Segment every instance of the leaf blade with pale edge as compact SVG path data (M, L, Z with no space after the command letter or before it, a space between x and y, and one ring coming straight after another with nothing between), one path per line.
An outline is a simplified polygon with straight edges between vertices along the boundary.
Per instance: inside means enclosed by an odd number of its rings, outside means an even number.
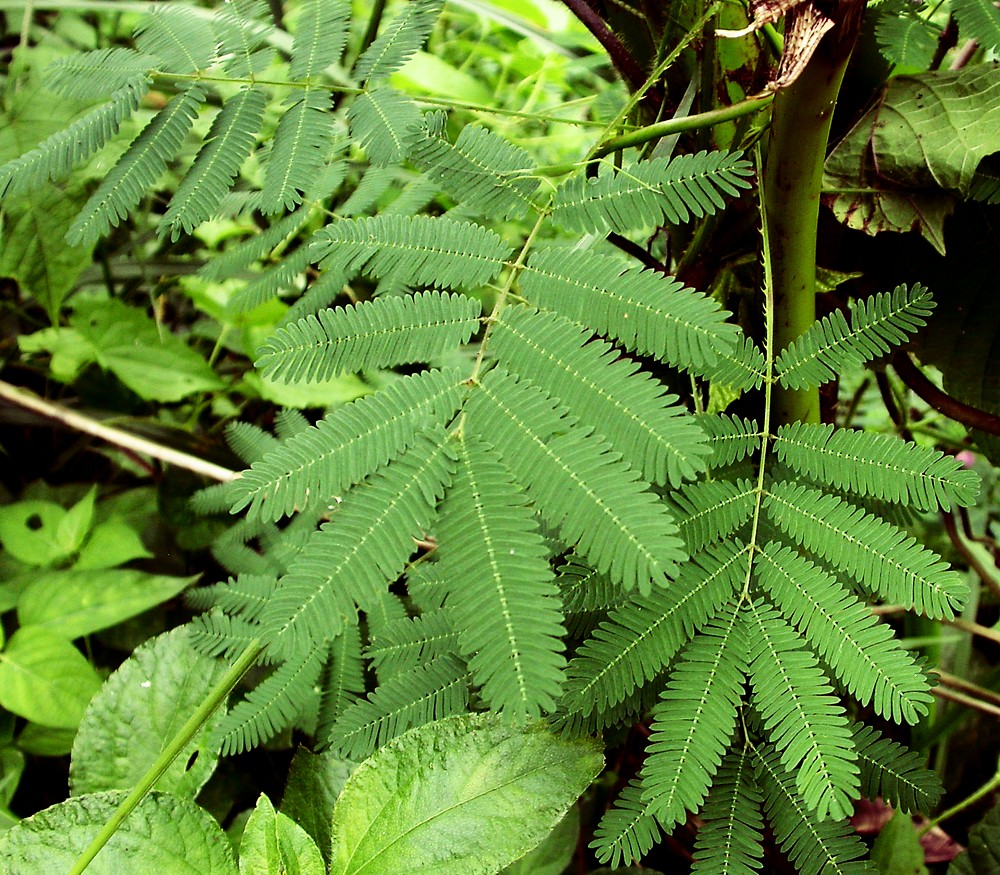
M257 366L266 377L282 382L321 381L330 379L340 374L430 360L467 341L478 328L482 304L475 299L461 295L429 291L412 296L379 298L345 308L323 310L316 316L307 316L278 330L258 352Z
M262 211L268 215L292 209L302 202L304 193L309 191L322 171L330 152L333 139L332 118L329 111L331 99L330 93L323 89L307 87L300 95L293 95L291 106L282 115L272 141L272 147L268 156L260 202Z
M368 871L423 871L432 867L437 875L491 875L540 843L601 770L604 758L593 740L567 741L536 725L521 729L487 715L464 715L418 728L389 743L354 772L337 802L333 819L333 852L330 875L353 875L368 866Z
M372 603L373 593L384 589L399 575L414 548L414 539L424 535L437 502L450 478L451 462L447 448L448 435L437 426L427 432L391 466L371 478L364 487L349 492L331 521L313 535L299 557L293 561L261 617L261 625L270 649L280 655L303 652L316 641L332 638L343 628L345 618L355 618L357 607Z
M737 601L733 600L708 623L684 649L671 672L670 679L654 710L650 738L642 771L642 800L662 827L667 830L684 820L686 811L697 811L703 802L728 746L736 724L738 707L745 683L747 643Z
M354 69L354 76L362 83L374 80L382 80L401 67L423 44L431 32L444 5L443 0L412 0L405 5L397 16L385 26L381 34L359 57Z
M308 0L302 5L292 46L289 74L291 80L300 82L319 75L329 66L340 58L346 44L348 34L351 6L348 0Z
M230 188L243 162L252 149L262 121L267 99L266 91L250 86L228 100L214 120L206 142L188 173L184 176L173 197L160 225L159 233L162 238L169 231L172 239L176 240L181 230L188 234L203 221L211 217Z
M189 642L189 629L181 627L145 642L109 677L87 708L74 741L70 772L72 796L108 790L128 790L135 786L226 670L225 663L197 653ZM156 789L193 799L215 769L219 751L208 738L225 712L217 710L157 781Z
M324 269L349 275L362 271L380 280L439 288L476 287L493 279L503 269L503 261L510 253L510 247L496 234L486 228L441 217L381 215L376 217L341 220L328 225L316 234L315 255Z
M284 442L258 460L232 485L229 494L232 514L247 508L247 518L275 521L294 512L329 505L346 489L378 469L415 440L419 431L434 423L445 424L457 409L462 399L461 374L455 369L446 371L430 370L393 381L386 388L337 409L301 433Z
M763 855L763 819L761 815L762 797L754 779L751 753L744 747L729 752L724 758L702 811L705 823L698 829L692 871L693 875L755 875L760 868Z
M423 121L419 107L411 98L388 86L382 86L358 95L348 110L348 118L352 137L360 144L373 165L393 165L404 160L421 133Z
M770 487L764 502L765 511L770 519L797 543L825 559L849 575L868 590L895 604L900 604L932 618L950 618L960 609L968 595L968 588L962 578L935 553L919 544L905 532L832 495L825 494L814 488L783 482Z
M715 301L673 279L610 256L561 250L544 250L531 256L521 275L521 290L531 303L556 312L620 341L629 350L651 355L669 364L703 374L734 346L739 333L737 326L725 322L728 315Z
M144 797L114 833L88 868L88 875L120 875L124 872L177 872L180 857L185 875L238 875L228 839L215 819L192 801L171 794L154 791ZM126 791L109 791L77 797L46 809L12 827L0 836L0 872L4 875L50 875L54 872L68 872L126 797Z
M653 585L663 585L686 557L676 526L664 503L649 492L637 473L619 460L608 444L584 428L570 426L565 409L538 388L519 380L497 368L487 374L472 393L466 409L469 430L492 444L517 470L543 517L597 569L626 586L648 593Z
M582 424L592 426L621 451L626 461L652 483L669 483L675 487L704 469L704 436L696 424L663 385L639 370L639 364L620 357L618 351L570 321L554 313L542 313L523 306L508 306L493 323L489 348L507 370L529 379L550 394L570 405Z
M491 450L474 436L462 436L457 441L458 464L453 484L444 503L438 529L439 574L446 580L449 592L446 604L459 631L458 643L484 699L493 711L501 711L520 723L553 710L560 694L565 663L561 606L545 546L527 498L508 469L492 457Z
M778 750L783 768L796 774L796 784L804 802L819 820L846 818L853 810L853 800L859 795L860 783L855 750L843 711L815 657L801 648L799 638L772 607L759 599L744 608L745 638L749 646L748 661L754 703L761 715L765 731Z

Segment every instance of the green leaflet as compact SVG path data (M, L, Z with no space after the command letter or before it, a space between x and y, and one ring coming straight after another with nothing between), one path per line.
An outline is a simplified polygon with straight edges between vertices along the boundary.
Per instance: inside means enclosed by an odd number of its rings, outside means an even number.
M382 86L360 94L354 101L347 113L352 135L365 151L370 161L375 165L388 165L397 164L405 158L423 130L423 120L419 107L407 96L388 86Z
M325 89L308 87L300 94L293 94L289 99L289 108L282 115L275 133L265 173L264 186L260 197L262 210L269 215L292 209L302 202L304 193L310 189L326 163L333 140L332 120L329 111L331 100L330 93Z
M398 15L383 28L382 32L358 59L354 69L354 75L361 82L379 81L384 79L404 64L415 51L425 42L444 6L443 0L413 0L406 4Z
M661 838L662 832L657 822L641 799L642 793L640 781L636 778L623 788L613 807L605 812L594 834L595 838L591 845L601 863L609 863L612 868L639 862Z

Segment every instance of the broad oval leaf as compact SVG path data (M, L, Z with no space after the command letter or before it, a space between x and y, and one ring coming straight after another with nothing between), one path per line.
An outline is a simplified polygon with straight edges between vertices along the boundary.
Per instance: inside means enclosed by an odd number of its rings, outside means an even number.
M298 875L325 875L325 864L318 848L306 831L286 815L276 811L266 795L261 794L256 807L249 819L242 835L239 864L241 875L287 875L292 872Z
M238 875L228 841L217 822L194 802L165 793L155 792L145 797L114 834L87 869L88 875L121 875L125 873L152 873L194 875ZM111 791L74 798L49 808L17 824L0 837L0 875L51 875L56 872L68 872L125 797L125 791Z
M491 875L539 845L602 769L603 759L598 743L589 739L572 741L554 735L541 725L517 727L489 715L463 715L420 726L385 745L350 777L335 807L332 829L333 849L330 875L350 875L364 870L390 875L431 870L440 875Z
M225 664L198 653L190 644L188 630L183 626L143 644L109 678L87 708L74 743L70 774L72 795L134 787L160 755L190 715L208 695L215 682L225 672ZM209 736L223 714L216 712L156 783L158 789L193 798L215 770L219 750L209 746Z

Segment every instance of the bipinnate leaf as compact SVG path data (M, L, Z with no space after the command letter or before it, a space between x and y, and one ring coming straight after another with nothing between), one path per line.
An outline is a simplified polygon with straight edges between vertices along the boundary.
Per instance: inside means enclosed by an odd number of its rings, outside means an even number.
M307 88L301 92L292 95L289 99L290 106L280 118L266 166L264 184L260 200L262 210L269 215L292 209L302 202L304 193L311 189L320 174L330 153L333 140L332 116L329 111L331 101L330 92L320 88Z
M299 82L318 76L329 66L338 60L346 44L349 28L351 6L348 0L308 0L301 6L292 47L289 75L291 80Z
M237 875L238 871L229 842L218 823L210 814L190 800L155 790L146 796L112 836L87 869L88 875L121 875L125 873L183 873L187 875ZM46 809L12 827L0 836L0 874L5 875L51 875L55 872L69 872L79 857L125 798L127 791L109 791L76 797Z
M135 34L136 45L140 51L157 57L168 72L182 74L193 73L208 66L216 54L217 46L214 32L202 19L180 6L165 4L152 7L152 12L141 19Z
M225 671L225 664L196 652L189 641L189 629L181 627L145 642L109 677L87 708L74 742L70 772L71 793L75 796L107 790L131 790L157 760L191 714L199 706ZM192 799L214 771L219 751L209 743L212 730L224 714L218 710L158 779L155 788Z
M992 49L1000 45L1000 11L988 0L950 0L949 6L959 26L962 39L976 39L983 49Z
M491 875L524 855L544 839L600 771L604 763L599 744L591 739L572 741L557 736L541 725L517 727L492 715L464 715L418 727L386 745L354 772L337 801L333 818L331 875L351 875L362 872L409 872L433 870L438 875Z
M325 864L318 848L306 831L285 814L276 811L266 795L261 794L255 808L245 826L240 843L239 868L241 875L286 875L291 872L300 875L325 875Z
M377 38L359 57L354 70L355 77L362 82L383 80L402 66L420 47L428 37L444 5L443 0L413 0L400 8L399 14L385 25Z
M388 86L382 86L358 95L347 112L352 136L363 148L373 165L389 165L399 163L405 158L422 131L422 117L418 106L412 99Z

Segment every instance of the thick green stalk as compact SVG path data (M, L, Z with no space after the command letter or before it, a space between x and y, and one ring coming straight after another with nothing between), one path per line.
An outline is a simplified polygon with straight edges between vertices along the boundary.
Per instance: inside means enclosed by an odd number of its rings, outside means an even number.
M817 227L822 176L833 113L844 73L861 22L857 0L843 0L835 12L835 24L797 79L778 93L773 104L772 126L763 186L773 259L775 351L779 352L815 322ZM791 390L778 386L774 397L776 424L798 421L815 422L819 420L819 389Z

